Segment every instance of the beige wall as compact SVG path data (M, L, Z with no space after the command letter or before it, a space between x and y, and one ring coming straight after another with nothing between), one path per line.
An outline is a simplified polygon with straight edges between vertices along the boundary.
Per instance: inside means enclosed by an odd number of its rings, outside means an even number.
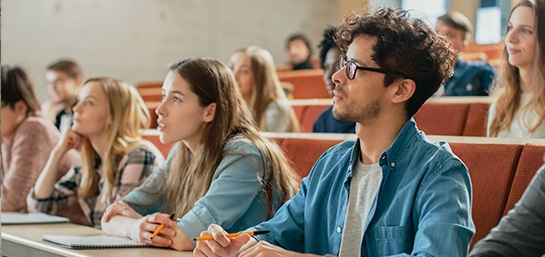
M29 73L36 86L40 98L44 100L47 96L44 80L44 69L49 63L60 58L73 58L82 66L85 77L98 76L113 76L134 83L141 81L162 80L166 74L168 65L182 58L201 56L210 56L226 61L233 50L250 45L257 45L270 50L278 65L286 61L284 38L295 32L304 32L310 39L315 50L326 24L338 22L338 0L228 0L25 0L1 0L2 45L1 50L2 64L15 64L23 66Z
M480 1L470 0L457 0L455 1L450 1L450 10L455 10L463 14L470 20L472 24L476 24L476 11L479 7L480 5ZM474 41L474 33L472 37L469 41Z

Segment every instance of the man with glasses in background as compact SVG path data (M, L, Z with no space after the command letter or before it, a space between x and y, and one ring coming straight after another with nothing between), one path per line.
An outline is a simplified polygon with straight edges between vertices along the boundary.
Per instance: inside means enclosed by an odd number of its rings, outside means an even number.
M468 41L472 31L472 25L468 18L459 12L453 11L439 17L435 27L436 33L445 36L451 43L458 56L454 69L454 74L439 91L436 95L453 96L485 96L489 95L490 88L495 76L495 69L484 60L476 61L466 61L462 60L463 51L468 44Z
M72 122L72 107L76 104L78 91L83 79L81 70L78 64L70 60L60 60L48 65L45 76L49 94L49 99L41 105L45 115L54 122L56 127L60 130L62 135L71 126Z
M345 19L336 32L336 42L342 52L340 69L331 77L335 84L333 114L336 119L356 122L357 140L343 142L329 149L318 159L308 177L302 180L300 191L277 211L273 218L247 230L267 230L271 232L250 238L247 234L229 238L221 227L212 224L202 235L212 235L214 240L198 241L194 256L257 256L262 252L267 256L297 256L301 253L321 255L352 256L466 256L475 230L471 215L471 186L468 170L445 142L433 143L418 129L412 117L420 107L451 75L456 56L449 44L434 32L422 20L410 18L406 11L381 8L371 14L353 15Z

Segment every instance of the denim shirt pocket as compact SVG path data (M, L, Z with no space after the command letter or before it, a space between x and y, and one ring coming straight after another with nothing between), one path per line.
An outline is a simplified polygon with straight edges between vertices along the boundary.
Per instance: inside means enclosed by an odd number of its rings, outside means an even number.
M412 234L411 236L409 232L410 228L407 224L403 226L378 226L376 229L376 235L377 251L379 256L385 256L397 254L402 253L409 253L412 247L413 243Z

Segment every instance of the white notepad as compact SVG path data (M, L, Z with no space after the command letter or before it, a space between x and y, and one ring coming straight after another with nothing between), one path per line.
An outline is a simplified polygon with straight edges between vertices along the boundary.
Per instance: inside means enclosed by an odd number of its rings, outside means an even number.
M79 236L57 235L42 235L42 239L49 242L54 243L60 246L73 249L96 249L119 248L151 247L149 245L142 243L137 242L127 238L118 237L102 235L94 236Z
M8 225L31 224L54 223L65 223L69 222L69 218L63 217L50 215L43 213L28 213L24 214L20 213L0 213L0 221L2 225Z

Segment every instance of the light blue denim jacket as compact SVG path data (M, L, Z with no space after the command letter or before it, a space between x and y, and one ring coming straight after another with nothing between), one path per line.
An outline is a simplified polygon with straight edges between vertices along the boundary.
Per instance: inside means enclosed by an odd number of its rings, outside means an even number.
M229 232L237 232L267 220L267 205L258 177L263 178L263 168L260 151L249 140L238 137L227 142L224 148L224 157L219 164L215 172L214 178L206 194L196 202L193 209L182 217L178 217L178 226L190 239L199 236L201 232L207 229L209 225L213 223L221 225ZM170 165L178 147L174 147L170 152L165 164L157 170L139 187L135 189L125 196L122 201L126 202L141 215L151 214L157 212L164 212L162 208L166 202L167 196L160 193L167 179ZM281 206L277 201L274 206L275 211ZM277 194L274 199L282 199ZM205 185L193 185L198 188Z
M471 216L471 186L468 170L458 157L453 154L447 143L430 143L417 128L412 118L404 126L391 146L380 156L379 163L383 172L383 179L378 193L374 200L366 222L361 249L361 256L442 256L466 256L475 229ZM346 141L329 149L317 160L308 177L302 180L301 189L292 199L281 207L273 218L250 229L271 230L268 234L256 236L257 240L264 240L293 251L324 255L329 254L338 255L344 226L352 172L360 155L359 141Z

